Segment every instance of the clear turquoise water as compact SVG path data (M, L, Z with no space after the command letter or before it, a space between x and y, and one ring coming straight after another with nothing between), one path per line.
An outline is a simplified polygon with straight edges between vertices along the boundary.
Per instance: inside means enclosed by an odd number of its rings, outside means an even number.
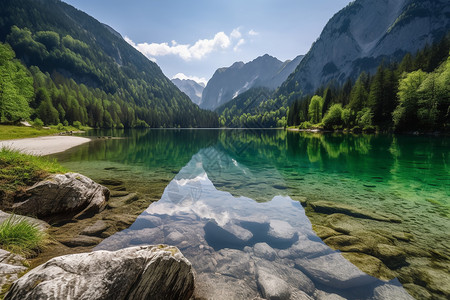
M450 248L448 240L450 229L450 139L446 137L419 137L415 136L319 134L268 130L136 130L111 132L88 132L88 135L123 137L119 139L99 139L58 156L59 160L69 168L96 179L115 178L126 181L127 186L144 194L162 194L161 200L151 205L130 229L106 239L98 248L113 249L145 243L170 243L178 245L187 257L197 261L208 252L217 265L213 268L210 261L193 264L204 275L220 272L221 263L217 256L225 257L231 253L222 253L227 249L254 254L251 249L258 243L264 242L277 251L288 249L301 240L321 243L312 231L302 208L295 200L301 197L317 200L336 201L382 213L395 214L403 219L398 230L413 233L417 246L433 248L448 255ZM293 229L295 240L277 240L266 233L271 220L288 222ZM236 278L251 276L236 269L231 271ZM167 231L174 227L184 238L182 243L173 231ZM293 262L282 260L283 264L292 266ZM149 217L159 218L156 225ZM361 296L341 294L356 299ZM290 260L308 258L301 255ZM258 223L255 219L266 220Z

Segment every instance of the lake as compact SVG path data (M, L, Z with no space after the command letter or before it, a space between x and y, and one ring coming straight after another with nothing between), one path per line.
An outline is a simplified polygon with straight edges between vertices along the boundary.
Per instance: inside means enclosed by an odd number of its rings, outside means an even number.
M381 299L409 297L396 277L402 282L407 290L416 297L422 295L445 299L449 284L438 284L450 276L450 187L450 141L449 137L382 135L322 134L273 130L159 130L91 131L86 135L98 137L110 136L114 138L96 138L91 142L56 156L65 167L97 180L114 179L123 181L128 190L136 191L143 197L155 200L137 219L131 227L104 240L96 249L115 250L135 245L166 243L177 246L192 263L197 272L198 292L214 299L251 298L258 296L278 295L294 299L307 299L307 294L317 300L333 294L349 299ZM381 258L388 266L385 280L377 279L362 272L326 243L346 252L364 252ZM349 250L333 236L322 240L311 224L328 227L341 237L361 238L365 245L364 236L372 235L381 238L372 246L378 249ZM402 264L390 263L392 255L383 260L383 249L402 251ZM318 210L319 203L338 207L328 214Z

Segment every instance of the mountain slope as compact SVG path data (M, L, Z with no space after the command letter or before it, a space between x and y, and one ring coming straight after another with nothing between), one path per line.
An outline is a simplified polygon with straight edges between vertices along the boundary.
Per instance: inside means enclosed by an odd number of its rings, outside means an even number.
M356 0L333 16L323 30L320 36L295 71L279 89L279 94L287 95L294 91L306 94L314 92L316 88L333 80L342 83L348 78L355 79L361 71L374 72L381 61L399 61L407 51L413 53L431 43L443 37L450 28L450 7L447 0L377 0Z
M73 79L77 85L84 84L97 98L86 104L87 99L75 99L88 115L92 115L91 106L102 112L97 115L104 117L106 112L117 115L117 125L120 123L126 127L134 127L139 119L154 127L167 126L214 126L218 119L208 112L202 111L163 74L159 67L123 40L121 36L111 28L102 24L88 15L58 0L1 0L0 5L0 41L9 43L18 57L28 66L37 66L42 72L48 72L57 87L57 78ZM113 103L107 108L108 102L102 101L95 91L96 87L105 93L108 101ZM56 107L60 104L57 98L52 98L52 103ZM122 112L126 106L127 114ZM64 110L69 109L62 104ZM119 108L113 104L119 104ZM59 117L61 121L62 112Z
M203 92L202 101L200 107L207 109L213 110L253 87L265 87L271 89L276 89L296 67L303 57L299 56L292 61L282 62L274 57L270 56L266 54L248 63L238 62L227 68L222 68L218 69L208 83Z
M193 80L185 79L181 79L175 78L171 80L171 81L183 92L190 98L192 102L198 105L200 105L202 97L202 94L205 87L203 83L201 84L200 84Z

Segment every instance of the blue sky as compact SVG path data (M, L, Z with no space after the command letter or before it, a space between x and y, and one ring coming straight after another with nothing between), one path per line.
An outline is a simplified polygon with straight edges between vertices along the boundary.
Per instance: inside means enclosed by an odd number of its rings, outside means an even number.
M116 29L127 41L159 65L166 76L172 78L176 75L181 78L185 76L208 81L218 67L227 67L237 61L247 62L267 53L283 61L306 53L317 38L328 20L337 12L348 4L351 0L175 0L95 0L91 1L81 0L63 0L68 3Z

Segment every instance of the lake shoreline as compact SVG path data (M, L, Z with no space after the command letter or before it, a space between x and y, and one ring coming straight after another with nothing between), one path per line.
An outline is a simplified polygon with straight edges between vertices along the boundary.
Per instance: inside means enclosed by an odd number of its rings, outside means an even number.
M10 149L19 151L26 154L36 155L41 156L59 153L70 149L77 146L90 142L91 140L90 138L74 136L59 135L57 136L47 136L32 138L28 138L9 140L4 140L0 141L0 148L6 147Z

